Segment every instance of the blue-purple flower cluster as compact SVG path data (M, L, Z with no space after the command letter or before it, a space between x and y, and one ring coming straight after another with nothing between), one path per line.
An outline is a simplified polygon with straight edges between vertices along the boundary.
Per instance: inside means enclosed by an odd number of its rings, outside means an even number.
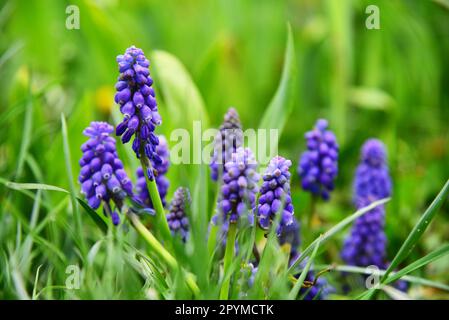
M232 153L236 152L236 149L242 146L243 140L242 128L239 116L237 112L234 108L231 108L225 113L224 120L214 140L214 150L212 156L210 165L211 171L211 178L216 182L223 173L225 163L231 160Z
M348 264L351 265L364 267L373 265L385 270L389 264L386 251L387 240L384 229L385 225L385 205L379 205L374 208L356 220L350 233L345 240L341 254L342 259ZM353 200L357 210L365 207L376 201L390 196L392 187L391 179L386 161L386 152L384 144L380 141L376 139L368 139L362 147L361 161L356 170L354 185L354 191ZM398 290L406 291L408 287L407 283L403 281L397 281L394 285Z
M132 46L126 50L125 54L117 56L117 60L120 74L116 86L115 102L120 105L120 110L124 117L123 121L116 127L116 134L121 137L123 143L128 143L134 135L132 148L139 159L143 151L150 160L156 163L162 162L156 152L156 147L159 143L157 136L154 133L155 127L161 124L161 118L158 112L154 89L151 87L153 83L149 70L149 61L145 56L141 49ZM153 179L152 171L148 170L149 178Z
M259 223L262 228L267 229L270 227L272 220L274 220L277 213L281 215L277 233L281 234L283 228L293 223L293 207L290 192L290 174L289 169L291 165L291 161L279 156L275 156L270 162L263 176L263 183L260 190L259 204L256 211Z
M386 263L386 237L384 233L385 215L385 209L383 205L379 205L367 213L356 220L350 234L345 241L343 248L342 255L343 260L350 265L361 266L375 265L381 268L385 267ZM362 148L361 157L361 161L356 171L354 183L354 203L357 209L367 206L373 202L383 198L388 197L391 193L391 180L386 162L386 153L384 145L381 141L375 139L371 139L366 141Z
M92 122L82 133L90 138L81 147L83 154L79 162L81 168L79 176L79 181L81 184L81 192L86 198L90 207L96 209L100 207L102 200L105 206L105 212L111 216L114 224L118 224L120 220L116 211L111 211L110 204L110 199L120 208L125 197L132 195L133 186L125 171L116 151L116 143L114 138L109 135L113 132L113 127L105 122Z
M229 222L233 223L237 222L238 218L248 211L252 211L255 206L255 197L258 190L258 182L260 177L257 171L257 163L253 154L250 149L239 148L232 155L230 161L226 162L222 179L223 183L221 187L221 197L218 204L218 209L219 213L217 218L221 218L221 223ZM247 216L252 224L252 214Z
M187 208L190 204L191 200L190 198L190 194L187 188L179 187L175 192L174 197L171 203L169 212L167 216L168 223L170 229L174 235L179 234L185 243L189 233L189 223L188 218L186 212Z
M299 165L297 170L302 182L303 189L310 192L315 196L320 196L325 200L330 199L330 193L334 188L334 181L338 172L338 159L339 147L333 132L328 129L328 122L323 119L319 119L316 124L313 130L309 131L305 135L307 142L307 150L301 156Z
M151 161L153 172L161 200L165 208L166 204L166 197L170 183L166 175L170 164L168 143L165 137L161 135L162 136L158 136L159 144L156 148L156 153L162 161L158 163ZM149 195L145 176L142 168L140 166L136 172L137 177L136 190L138 199L147 207L153 208L153 204Z
M349 265L367 267L365 266L375 265L380 268L384 268L386 264L386 237L384 232L385 216L385 210L384 206L380 205L371 210L356 220L349 236L345 239L341 255L343 260ZM357 205L358 210L368 205L372 202L369 198L365 199L361 198Z
M390 196L392 187L391 179L386 161L386 152L384 144L380 141L376 139L369 139L364 144L362 148L361 161L356 170L353 188L354 188L354 201L356 205L360 198L366 199L371 198L372 201L382 199Z

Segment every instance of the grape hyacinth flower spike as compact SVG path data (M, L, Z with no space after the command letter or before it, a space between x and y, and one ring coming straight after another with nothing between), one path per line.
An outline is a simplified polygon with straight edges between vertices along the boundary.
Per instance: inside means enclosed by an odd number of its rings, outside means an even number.
M141 49L132 46L126 50L124 54L117 57L120 75L116 84L116 91L115 100L120 106L120 111L124 116L123 120L116 128L116 134L121 137L123 143L127 143L133 138L132 148L138 158L144 155L150 160L159 164L161 160L155 149L159 143L158 137L154 134L155 127L161 124L161 118L158 112L154 89L152 87L153 81L150 76L149 67L149 61L145 56ZM149 180L153 179L153 172L148 170Z
M114 225L119 224L120 218L117 212L111 209L110 201L114 202L118 209L122 208L123 201L126 196L131 196L133 186L125 171L116 151L116 143L114 138L110 136L114 129L111 125L105 122L92 122L82 133L90 138L81 147L83 154L79 162L81 168L79 176L79 181L81 184L81 192L86 198L89 206L94 210L99 208L102 201L105 214L111 216Z
M256 213L258 217L259 225L264 229L268 229L276 215L277 214L281 214L280 222L277 231L278 235L282 233L282 228L283 228L293 223L293 206L291 201L290 186L290 174L289 169L291 165L291 161L279 156L275 156L270 162L263 176L263 183L260 192L259 203L257 207Z
M239 218L246 213L248 214L249 223L253 223L253 216L248 212L253 212L255 205L255 199L258 187L257 185L260 178L257 172L257 163L253 154L250 149L239 147L232 155L230 161L226 162L222 178L221 197L217 205L218 213L214 220L220 220L224 228L227 228L227 235L224 262L224 274L228 272L234 256L235 243L237 230L236 228ZM230 278L224 279L220 293L220 299L227 299L228 297L230 282Z
M255 206L255 200L258 189L258 182L260 177L257 171L257 163L253 154L249 148L244 149L240 147L233 153L230 161L226 162L222 179L221 193L221 197L218 204L219 215L217 219L221 218L221 222L229 221L232 224L237 222L240 216L244 214L246 210L253 210ZM252 222L252 215L248 215L251 224Z
M224 119L214 140L214 148L210 164L212 180L217 181L224 171L224 164L231 159L232 153L236 152L236 149L242 146L243 142L243 137L242 128L239 116L237 112L234 108L229 108L224 117Z
M355 221L351 231L344 242L343 249L341 255L343 260L349 265L364 267L374 265L381 269L386 269L388 265L386 248L387 240L384 229L385 225L385 205L378 205ZM357 210L367 206L376 201L391 196L392 183L386 160L386 152L384 144L380 141L376 139L369 139L363 144L361 155L361 161L356 171L353 188L354 188L353 202ZM407 284L403 281L399 281L394 284L400 290L407 291Z
M152 87L153 82L149 72L149 62L141 49L132 46L122 55L118 55L117 60L120 74L116 86L117 92L115 96L115 100L120 106L120 111L124 116L123 120L116 128L116 135L121 137L122 143L127 143L133 138L132 148L136 155L140 160L142 169L146 174L148 191L151 198L162 233L167 240L170 240L170 231L167 223L163 206L156 183L152 166L161 164L162 160L157 153L156 149L159 143L159 138L154 133L156 126L161 125L161 118L158 112L154 89Z
M185 242L188 236L189 232L189 223L186 211L191 201L190 194L187 188L179 187L175 192L174 197L171 203L169 212L167 216L168 223L172 234L180 234L182 240Z
M366 199L370 197L377 200L385 198L391 195L392 184L386 160L386 152L384 144L380 141L376 139L369 139L363 144L361 155L361 161L356 170L353 188L354 190L354 202L356 205L360 198Z
M316 123L314 129L306 133L305 136L307 143L307 150L301 156L297 171L302 183L302 188L307 191L311 192L312 195L320 197L324 200L329 200L330 196L330 192L334 189L334 181L338 172L338 159L339 147L334 133L328 129L328 121L320 118Z
M166 204L166 200L165 200L168 190L170 184L166 174L170 165L169 152L167 140L163 135L158 136L159 144L156 148L156 152L161 159L161 163L154 163L152 160L152 167L155 178L156 183L160 196L162 203L165 208ZM137 178L136 188L137 194L138 199L146 206L153 209L153 205L147 189L146 179L142 167L139 167L136 172Z
M385 216L385 210L384 205L379 205L371 210L367 213L356 220L350 234L345 240L342 255L343 260L350 265L365 267L371 265L375 265L382 269L386 264L386 237L384 232ZM356 170L354 182L354 194L353 199L356 209L362 208L380 199L390 196L391 192L391 180L386 162L386 153L385 148L382 142L376 139L368 139L362 147L361 157L361 161Z

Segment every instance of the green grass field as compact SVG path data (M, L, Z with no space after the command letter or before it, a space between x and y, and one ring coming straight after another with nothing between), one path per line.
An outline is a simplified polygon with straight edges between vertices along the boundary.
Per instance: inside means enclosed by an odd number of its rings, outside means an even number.
M223 299L222 286L230 281L228 299L303 299L298 291L310 266L316 272L328 270L321 275L335 289L327 299L449 299L449 183L449 0L321 0L252 1L248 0L128 1L111 0L39 1L0 1L0 299ZM244 129L275 128L279 133L279 154L293 162L291 188L295 216L301 224L301 255L310 263L294 270L288 266L288 248L278 245L273 227L267 235L256 225L237 229L238 251L227 260L224 247L208 240L210 218L214 215L218 186L210 178L209 164L171 164L167 176L170 181L167 199L170 203L177 186L189 187L192 201L188 214L192 231L185 245L178 238L166 239L159 219L145 215L134 221L122 211L122 223L117 227L98 210L89 209L81 193L78 181L81 146L87 139L81 132L93 121L106 121L115 126L123 119L118 106L114 101L115 83L119 74L115 57L132 45L142 48L151 63L150 69L162 122L155 132L170 137L175 129L185 129L193 135L195 120L201 121L202 129L219 127L229 106L237 109ZM352 182L363 142L372 136L385 142L394 190L386 205L387 258L393 265L380 280L387 285L400 277L410 284L406 293L388 287L377 290L367 289L360 280L365 268L345 265L339 254L354 219L368 210L357 211L352 204ZM304 136L319 118L327 118L340 146L338 177L330 201L315 203L315 218L311 219L312 196L303 190L295 168L306 145ZM134 183L139 162L130 146L117 141L118 153ZM380 30L366 28L367 6L374 4L379 8ZM79 29L66 28L67 6L74 4L79 10ZM260 259L253 286L248 285L253 244L259 249ZM348 291L343 288L348 280L352 288Z

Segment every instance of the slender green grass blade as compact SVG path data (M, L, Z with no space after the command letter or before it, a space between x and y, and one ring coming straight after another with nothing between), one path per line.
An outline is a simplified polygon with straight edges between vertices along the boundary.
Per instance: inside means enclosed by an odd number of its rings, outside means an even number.
M389 286L385 286L381 288L384 292L394 300L412 300L412 298L405 293L393 287Z
M30 144L32 132L34 107L33 98L30 91L26 104L26 108L24 118L25 116L24 122L22 140L19 153L17 164L16 174L15 175L16 179L20 177L22 174L26 156L27 155Z
M384 284L388 284L397 280L401 278L405 275L410 273L420 268L449 254L449 244L446 244L436 250L421 258L410 264L401 270L396 272L388 277L384 282Z
M359 267L347 265L315 265L312 270L318 270L329 269L333 271L343 272L348 273L352 273L368 275L372 275L372 270L368 269L364 267ZM449 285L415 276L403 275L400 279L410 283L420 285L431 287L447 291L449 291ZM385 275L385 270L381 269L377 271L380 276ZM366 293L371 291L371 290L367 290L360 295L368 294ZM397 273L392 272L390 276L391 277Z
M69 193L70 192L62 188L55 186L46 184L32 183L17 183L5 180L6 179L0 178L0 183L4 184L7 187L11 189L18 190L41 190L56 191L65 193Z
M41 267L43 266L41 265L39 265L37 269L35 278L33 290L32 295L32 300L36 300L37 298L37 289L39 277Z
M409 235L401 247L392 261L381 281L382 282L386 279L391 271L397 268L397 267L410 253L413 249L420 238L427 228L439 209L447 198L449 194L449 179L447 181L437 196L418 221Z
M87 248L85 243L85 239L83 235L82 220L77 200L76 199L77 190L74 183L73 176L73 171L71 163L71 157L69 140L68 138L67 125L64 114L61 112L61 122L62 130L63 146L67 177L69 181L70 193L73 211L74 216L77 230L77 234L81 245L81 251L85 257L87 253Z
M306 264L305 268L304 268L296 282L289 295L289 299L293 300L297 297L303 283L308 273L317 253L318 249L320 245L321 239L322 236L320 236L314 246L313 252L312 253Z

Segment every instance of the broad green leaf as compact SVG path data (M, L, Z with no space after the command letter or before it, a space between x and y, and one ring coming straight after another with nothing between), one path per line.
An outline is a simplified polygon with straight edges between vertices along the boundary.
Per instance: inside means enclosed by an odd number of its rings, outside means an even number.
M193 125L193 121L201 121L203 128L207 128L209 123L208 116L203 99L198 89L184 65L173 55L165 51L157 50L152 52L152 67L155 72L156 78L154 86L160 90L162 94L162 98L170 115L170 121L174 128L185 128L190 129Z
M360 209L350 216L346 218L341 221L336 225L330 229L321 236L316 239L305 249L303 251L299 257L289 268L289 272L294 272L297 265L306 257L311 253L315 246L317 242L323 243L340 231L359 217L365 214L374 208L387 202L391 199L390 198L386 198L374 202L369 205L365 207Z
M91 208L85 201L79 198L76 198L77 200L80 204L82 206L92 219L97 225L104 233L107 233L108 226L106 221L104 217Z
M287 40L285 52L283 69L279 85L274 96L270 102L263 115L258 127L260 129L277 129L279 137L280 136L293 108L296 87L297 71L293 36L291 27L288 23L287 30ZM270 158L276 155L274 154L270 154ZM267 152L263 154L268 154Z

